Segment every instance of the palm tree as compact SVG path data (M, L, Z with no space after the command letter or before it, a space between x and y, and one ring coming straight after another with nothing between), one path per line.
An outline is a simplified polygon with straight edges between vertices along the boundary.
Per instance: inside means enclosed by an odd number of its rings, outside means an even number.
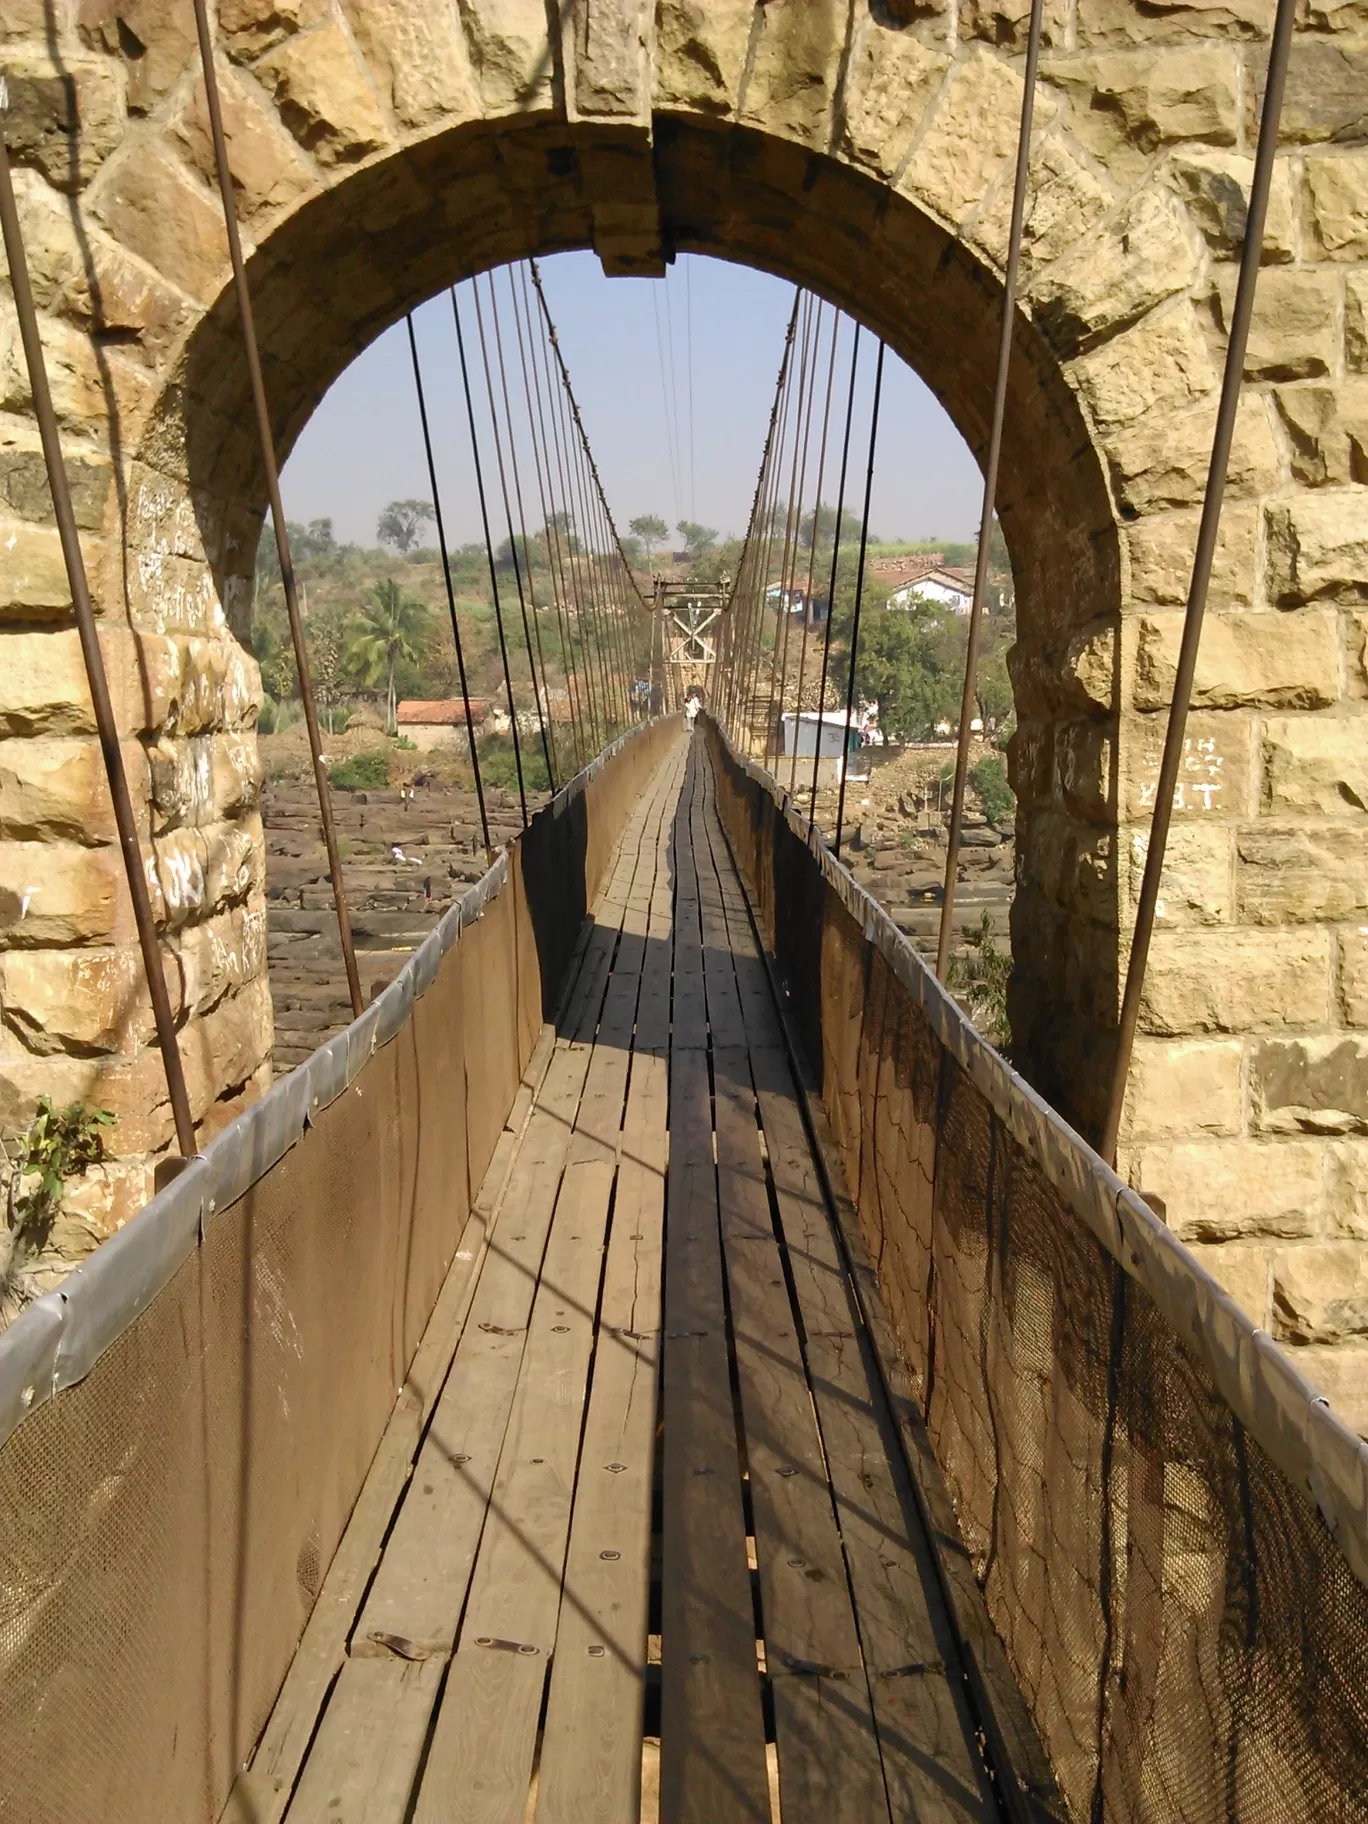
M396 667L400 658L415 662L426 642L428 614L422 602L404 594L395 580L388 577L374 586L373 598L352 617L346 651L346 665L369 688L374 688L384 678L386 686L386 719L390 732L397 730Z

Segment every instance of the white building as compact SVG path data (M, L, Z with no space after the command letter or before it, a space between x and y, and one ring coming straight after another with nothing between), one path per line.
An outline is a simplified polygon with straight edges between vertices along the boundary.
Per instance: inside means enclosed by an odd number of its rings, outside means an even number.
M784 756L837 758L860 745L862 727L868 713L865 709L852 711L848 718L845 709L825 711L821 716L815 711L785 713L782 718Z
M973 573L966 569L939 566L894 592L889 598L888 607L905 611L919 604L930 603L948 607L958 614L969 615L973 593Z
M883 746L883 730L878 726L879 706L873 702L864 702L846 718L846 710L825 710L819 716L815 710L789 711L780 718L784 729L784 755L810 759L815 755L824 761L839 760L844 753L852 753L860 746ZM816 746L821 723L821 750Z

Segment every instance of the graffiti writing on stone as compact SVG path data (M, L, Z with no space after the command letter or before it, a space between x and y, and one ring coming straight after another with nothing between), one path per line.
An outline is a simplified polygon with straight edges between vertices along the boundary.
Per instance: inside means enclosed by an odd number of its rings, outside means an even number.
M1220 809L1225 758L1219 751L1214 736L1189 736L1184 739L1184 749L1172 803L1173 812L1210 812ZM1146 771L1152 775L1140 782L1139 808L1153 811L1158 784L1159 760L1146 761Z

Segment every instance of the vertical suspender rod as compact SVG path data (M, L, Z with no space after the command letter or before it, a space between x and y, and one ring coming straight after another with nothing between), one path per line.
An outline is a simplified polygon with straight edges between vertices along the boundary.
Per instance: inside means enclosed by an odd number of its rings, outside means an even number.
M47 472L117 830L167 1082L179 1152L188 1158L196 1152L194 1127L137 828L62 454L11 178L7 146L0 135L0 223Z
M215 161L269 499L278 550L287 611L305 717L342 952L353 1014L359 1016L364 1006L350 923L340 855L333 816L330 785L324 758L279 481L278 470L249 288L246 277L205 0L193 0Z
M1032 0L1001 324L994 402L984 480L984 493L974 581L960 719L944 888L938 937L936 975L943 982L948 965L971 730L976 698L977 671L991 532L995 508L1011 354L1044 0Z
M1295 22L1296 0L1278 0L1235 302L1231 320L1225 367L1188 600L1122 1003L1116 1055L1107 1115L1098 1150L1107 1161L1114 1161L1151 940L1158 905L1163 864L1183 750L1201 632L1215 551L1259 270L1287 70Z

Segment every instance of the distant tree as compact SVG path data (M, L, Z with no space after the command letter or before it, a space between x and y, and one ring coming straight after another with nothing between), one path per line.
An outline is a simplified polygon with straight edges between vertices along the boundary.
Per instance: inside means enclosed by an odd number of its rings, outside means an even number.
M683 541L686 555L691 562L701 558L716 542L719 536L717 531L695 522L681 521L675 527Z
M375 584L371 600L352 617L345 653L346 668L368 689L385 680L387 725L392 732L397 727L396 668L401 659L414 663L427 642L429 613L420 601L405 594L391 577Z
M952 720L958 717L967 634L964 618L936 605L915 605L906 612L874 611L862 619L857 667L858 694L877 700L881 728L894 739L917 739L925 735L941 717Z
M799 527L799 543L805 550L812 547L815 523L818 549L826 547L829 553L836 527L837 515L835 506L822 501L815 511L805 513ZM861 532L861 521L859 516L844 508L841 514L841 542L843 546L858 546Z
M715 588L723 586L722 578L735 578L743 547L741 541L733 539L711 546L690 564L690 577L693 584L702 587Z
M655 548L664 543L668 536L669 530L667 524L661 517L654 515L643 515L630 520L629 531L638 538L645 550L648 563L652 562Z
M392 501L381 513L377 522L377 537L380 543L391 545L401 553L406 553L419 544L424 526L436 517L431 502L415 499Z
M272 618L258 613L254 618L252 633L253 649L261 668L263 686L267 694L278 702L294 695L297 683L297 670L292 647Z
M345 675L348 632L345 612L334 605L328 605L311 615L308 632L308 650L311 675L316 695L324 710L328 731L333 732L333 710Z
M335 542L332 519L328 516L308 522L306 526L288 525L292 554L301 559L329 556L335 550Z
M548 547L555 543L563 554L577 554L582 548L576 532L573 515L568 511L558 511L547 517L542 538Z

